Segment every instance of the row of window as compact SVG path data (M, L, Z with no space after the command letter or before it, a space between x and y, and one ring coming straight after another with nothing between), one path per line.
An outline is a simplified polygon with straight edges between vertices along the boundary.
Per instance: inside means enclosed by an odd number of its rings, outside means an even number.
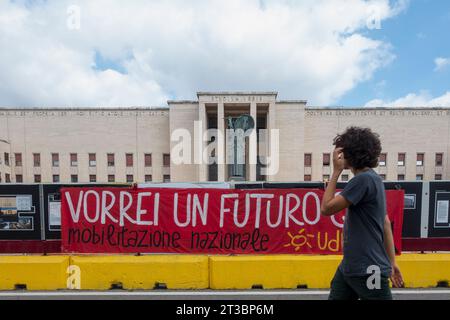
M443 167L443 159L444 153L435 153L435 167ZM425 153L417 153L416 162L416 166L424 166L425 162ZM304 167L312 167L312 154L307 152L304 156ZM406 153L398 153L397 166L405 166L406 160ZM323 166L330 166L331 162L331 153L323 153L322 158L323 162ZM379 167L383 167L387 166L387 153L382 153L379 158Z
M23 183L23 175L19 174L15 176L15 183ZM116 178L115 175L107 175L107 182L112 183L116 182ZM71 183L79 183L78 175L71 175L70 180ZM89 175L89 183L97 183L97 175ZM126 175L126 183L134 183L134 175ZM38 175L34 175L34 183L41 183L42 179L41 175L36 174ZM53 175L52 180L53 183L60 183L60 175ZM9 173L5 173L5 183L11 183L11 177ZM152 182L152 175L145 175L144 180L146 182ZM170 182L170 175L163 175L163 182ZM2 176L0 172L0 182L2 182Z
M342 175L341 176L341 182L345 182L349 181L349 176L345 174L344 174ZM397 175L397 181L405 181L405 176L404 174L401 174ZM441 181L443 178L442 174L435 174L434 180ZM423 181L425 177L421 174L417 174L419 175L416 175L416 180L419 181ZM304 181L312 181L312 179L311 175L304 175ZM329 181L330 177L330 175L323 175L323 181ZM386 175L384 174L379 174L379 176L383 179L381 180L386 180Z
M133 167L134 163L134 155L131 153L127 153L125 156L126 167ZM70 167L78 167L78 153L70 153ZM88 157L89 161L88 163L90 167L96 167L97 163L97 155L94 153L89 153ZM115 153L107 153L107 167L115 167ZM33 153L33 163L34 167L41 167L41 153ZM152 154L147 152L144 156L144 167L152 167ZM15 167L22 167L23 162L21 153L14 153ZM59 167L60 162L59 159L59 153L51 153L52 163L52 167ZM163 154L163 166L168 167L170 166L170 154ZM10 160L9 153L4 153L4 161L6 166L10 166Z

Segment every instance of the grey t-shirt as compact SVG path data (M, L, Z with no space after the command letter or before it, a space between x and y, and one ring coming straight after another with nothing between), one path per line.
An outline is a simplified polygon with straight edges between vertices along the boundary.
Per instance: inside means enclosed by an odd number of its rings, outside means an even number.
M386 206L385 189L382 180L374 170L372 169L358 174L348 182L341 194L346 199L353 204L347 209L344 225L344 246L343 251L344 257L340 267L341 272L347 276L365 276L373 274L373 270L368 272L370 266L379 266L382 276L389 276L391 272L391 264L384 246L384 225L386 213Z

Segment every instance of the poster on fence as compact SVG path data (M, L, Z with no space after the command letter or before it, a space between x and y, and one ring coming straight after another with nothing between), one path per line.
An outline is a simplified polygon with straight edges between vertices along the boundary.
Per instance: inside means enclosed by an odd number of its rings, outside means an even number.
M141 189L119 188L66 188L61 190L62 198L61 209L62 217L62 250L67 253L194 253L217 254L337 254L341 252L345 210L332 217L321 216L320 205L324 191L316 189L271 189L249 190L187 189L162 189L157 188ZM393 223L394 240L397 250L401 251L401 236L403 215L404 191L388 190L386 194L388 215Z

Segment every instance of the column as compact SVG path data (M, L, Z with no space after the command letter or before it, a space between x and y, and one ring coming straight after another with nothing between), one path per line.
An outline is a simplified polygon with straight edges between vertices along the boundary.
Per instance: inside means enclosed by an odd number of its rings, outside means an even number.
M250 114L254 121L255 125L255 126L252 132L249 137L249 181L256 181L257 175L257 171L256 173L257 167L256 165L257 161L257 107L256 102L251 102L250 109Z
M218 181L223 183L226 179L225 177L226 173L225 168L226 168L225 163L225 120L224 103L219 101L217 108L217 124L218 128L217 145L217 156L218 166L217 164L218 172Z
M208 179L207 168L207 164L203 158L203 154L206 146L206 142L204 140L204 135L206 131L207 127L207 118L206 107L205 103L199 102L199 119L200 123L199 127L200 131L196 141L197 148L196 148L196 156L199 162L198 169L198 182L206 182Z
M267 167L272 164L274 160L277 155L272 153L277 152L278 152L279 148L278 147L280 146L274 146L279 143L277 142L279 141L272 141L272 134L271 130L274 129L278 129L276 123L276 107L275 102L271 102L269 105L268 116L268 127L267 125L268 133L268 142L267 144L268 148L266 151L266 155L269 159L269 163L266 165L266 169L268 169ZM266 178L267 181L276 181L276 179L275 174L271 175L267 175Z

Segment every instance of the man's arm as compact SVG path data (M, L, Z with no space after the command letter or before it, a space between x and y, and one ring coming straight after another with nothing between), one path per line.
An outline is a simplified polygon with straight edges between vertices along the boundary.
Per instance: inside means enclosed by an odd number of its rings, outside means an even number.
M393 235L389 218L387 213L384 224L384 245L389 258L391 263L392 269L391 280L394 287L398 288L403 287L403 279L399 268L396 262L395 249Z
M322 200L321 209L321 214L325 216L331 216L341 211L346 208L348 208L351 204L350 202L340 195L335 196L336 191L336 187L338 179L343 170L344 166L344 161L342 157L342 148L336 148L333 153L333 173L331 179L328 184Z

